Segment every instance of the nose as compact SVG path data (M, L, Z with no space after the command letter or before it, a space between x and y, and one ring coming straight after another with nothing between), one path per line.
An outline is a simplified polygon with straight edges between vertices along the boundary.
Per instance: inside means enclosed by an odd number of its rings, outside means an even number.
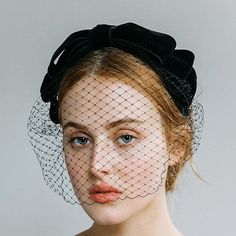
M90 174L91 174L99 178L105 177L103 176L111 174L112 170L112 151L111 144L110 146L107 139L104 139L95 145L93 156L90 165Z

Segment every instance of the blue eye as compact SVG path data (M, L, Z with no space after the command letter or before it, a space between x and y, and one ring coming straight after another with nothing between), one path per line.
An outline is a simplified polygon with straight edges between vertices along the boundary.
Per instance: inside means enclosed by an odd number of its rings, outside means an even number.
M122 134L124 135L119 136L123 138L121 139L124 140L125 144L131 142L129 141L135 138L133 135L126 134Z
M81 145L85 145L86 144L85 141L86 139L88 141L90 139L83 137L77 137L73 138L69 141L74 145L79 145L77 146ZM83 142L80 142L81 141Z

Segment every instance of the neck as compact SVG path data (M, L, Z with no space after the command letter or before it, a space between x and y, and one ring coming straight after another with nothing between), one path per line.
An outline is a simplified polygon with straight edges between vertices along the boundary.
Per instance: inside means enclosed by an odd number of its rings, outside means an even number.
M136 235L143 236L183 236L176 228L172 222L169 214L167 204L166 195L165 191L161 191L145 208L135 214L125 221L121 223L113 225L101 225L94 223L93 224L89 230L88 228L87 234L90 236L101 236L99 235L108 236L138 236Z

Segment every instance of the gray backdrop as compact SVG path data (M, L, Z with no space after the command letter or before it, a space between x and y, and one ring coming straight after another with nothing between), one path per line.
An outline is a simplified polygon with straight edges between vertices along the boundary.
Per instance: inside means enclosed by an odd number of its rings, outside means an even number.
M27 135L26 124L31 107L38 96L40 84L45 73L51 56L54 51L70 33L86 27L90 28L99 23L119 24L132 21L154 30L169 33L177 39L177 48L186 48L191 50L196 54L195 66L198 76L199 85L197 93L198 99L205 108L205 123L200 150L193 156L198 173L210 183L205 183L196 178L189 165L181 178L176 192L168 197L171 215L176 226L187 236L232 236L236 235L235 223L236 201L235 179L236 151L235 139L236 123L235 95L236 79L234 73L235 66L236 18L236 3L232 0L200 0L196 1L182 0L151 0L147 1L135 0L106 0L49 0L34 1L30 0L17 0L5 1L1 0L0 29L0 83L1 88L0 97L0 122L1 126L0 143L0 236L71 236L89 227L92 222L79 205L75 206L68 204L45 185L38 162L29 143Z

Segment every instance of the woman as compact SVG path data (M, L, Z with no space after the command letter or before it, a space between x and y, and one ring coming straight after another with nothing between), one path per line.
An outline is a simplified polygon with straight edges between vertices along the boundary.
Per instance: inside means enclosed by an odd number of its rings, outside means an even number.
M199 136L202 126L203 110L199 103L193 104L193 99L196 89L196 73L192 66L194 58L193 52L186 50L175 50L176 43L173 37L159 32L152 31L130 22L118 26L101 24L90 30L81 30L70 35L56 51L51 60L48 70L41 87L41 100L33 108L28 124L29 132L32 144L42 167L45 179L48 185L60 194L68 202L81 204L88 215L94 222L89 229L76 235L107 236L139 235L152 236L177 236L182 235L172 222L168 210L166 198L166 193L174 190L177 180L185 164L189 160L199 144Z

